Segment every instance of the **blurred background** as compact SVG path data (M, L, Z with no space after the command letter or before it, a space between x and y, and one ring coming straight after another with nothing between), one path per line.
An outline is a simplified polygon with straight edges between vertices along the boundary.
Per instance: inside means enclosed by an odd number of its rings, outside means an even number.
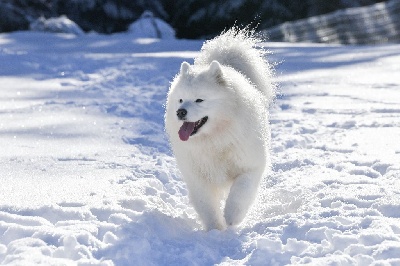
M31 25L41 19L42 21L64 15L79 26L85 32L93 32L108 34L127 31L132 23L137 22L144 14L150 14L170 25L175 31L175 37L180 38L191 39L210 38L233 25L249 25L258 26L258 30L263 32L270 41L307 42L339 43L346 44L371 44L400 42L400 0L308 0L302 1L280 0L220 0L216 1L200 0L54 0L0 0L0 32L6 32L32 29Z

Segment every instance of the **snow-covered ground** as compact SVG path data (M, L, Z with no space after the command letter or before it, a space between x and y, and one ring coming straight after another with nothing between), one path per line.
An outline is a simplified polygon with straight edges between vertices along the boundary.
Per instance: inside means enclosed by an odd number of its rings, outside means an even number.
M79 36L26 32L0 34L0 260L1 264L24 265L40 264L47 265L277 265L295 264L330 265L400 265L400 45L370 47L285 44L265 44L273 53L269 58L278 64L276 70L281 93L271 111L273 168L262 184L257 202L242 225L226 231L203 231L187 198L187 192L169 148L163 128L164 103L169 84L184 59L191 62L202 45L202 41L133 39L127 34L108 36L91 35Z

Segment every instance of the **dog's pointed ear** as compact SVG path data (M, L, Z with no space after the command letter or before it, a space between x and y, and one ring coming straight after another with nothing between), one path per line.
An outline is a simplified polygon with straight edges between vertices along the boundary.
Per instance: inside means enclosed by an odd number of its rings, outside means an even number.
M214 60L215 61L212 61L209 67L209 72L215 79L217 83L217 84L221 85L225 85L226 83L221 65L220 64L218 61Z
M190 64L186 62L184 62L181 64L180 73L183 75L185 75L189 73Z

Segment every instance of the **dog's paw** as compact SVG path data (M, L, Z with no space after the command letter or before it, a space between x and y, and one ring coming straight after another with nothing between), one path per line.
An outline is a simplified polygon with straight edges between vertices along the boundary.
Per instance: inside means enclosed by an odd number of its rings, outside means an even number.
M205 224L204 223L204 228L206 231L210 231L216 229L222 231L226 229L226 225L219 222L213 222Z
M225 208L224 215L225 220L227 225L229 226L233 226L237 225L241 223L245 216L246 212L237 208L226 206L229 208Z

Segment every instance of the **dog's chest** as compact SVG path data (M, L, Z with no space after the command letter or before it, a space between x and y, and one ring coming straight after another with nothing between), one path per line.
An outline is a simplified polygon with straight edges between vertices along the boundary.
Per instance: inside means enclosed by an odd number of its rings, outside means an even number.
M230 145L225 147L222 149L217 149L204 151L199 154L194 161L194 166L203 177L214 183L223 183L227 181L231 180L235 178L242 172L241 161L239 157L239 151L235 147Z

